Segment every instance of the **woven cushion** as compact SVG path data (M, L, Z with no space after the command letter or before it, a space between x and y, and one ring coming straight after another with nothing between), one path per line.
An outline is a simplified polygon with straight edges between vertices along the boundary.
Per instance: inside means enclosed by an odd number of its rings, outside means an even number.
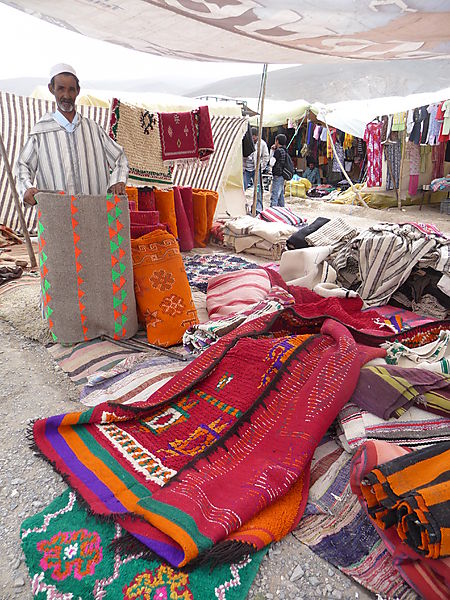
M265 298L269 292L271 288L270 278L264 269L246 269L218 275L210 278L208 283L206 303L208 313L210 318L221 317L232 314L245 309Z
M186 329L198 322L197 313L192 298L191 291L177 241L170 233L161 230L157 230L131 242L132 247L135 293L139 310L146 323L148 342L165 347L180 343Z
M299 216L294 213L289 209L284 207L271 207L266 209L260 213L260 218L266 221L273 222L282 222L290 225L297 226L301 225L303 221Z

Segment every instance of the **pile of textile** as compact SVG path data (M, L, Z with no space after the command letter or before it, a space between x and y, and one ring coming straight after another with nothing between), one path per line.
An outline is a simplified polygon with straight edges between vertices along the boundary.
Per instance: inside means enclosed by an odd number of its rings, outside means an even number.
M281 265L292 264L282 276L284 280L313 289L321 295L339 294L359 295L367 306L379 306L389 303L437 320L446 318L450 313L450 239L432 225L420 223L409 223L399 224L385 223L375 224L364 230L358 231L341 217L332 220L320 217L309 224L302 223L297 230L286 242L288 251L283 254ZM316 289L317 284L327 284Z
M205 247L209 241L214 215L218 200L218 193L211 190L192 188L188 186L173 186L172 188L160 189L149 187L133 188L127 186L127 192L130 208L131 238L136 239L155 230L160 229L166 230L177 238L181 252L187 252L196 247Z
M140 355L105 343L85 342L77 348L54 347L60 365L82 384L81 401L92 409L38 420L30 428L34 446L65 478L72 490L23 525L20 533L35 591L64 594L70 590L100 598L105 589L134 591L158 581L159 586L183 585L203 595L226 587L226 573L242 573L243 599L267 546L291 532L310 548L370 590L387 597L443 599L449 586L448 488L450 433L450 322L429 320L392 307L365 310L362 298L330 281L337 275L330 262L359 233L340 220L325 220L321 227L309 229L302 248L284 252L278 272L227 254L183 256L184 266L174 237L168 231L156 230L147 235L162 237L147 244L153 248L161 244L171 256L155 254L151 276L138 270L146 268L146 236L130 242L141 299L159 292L163 303L169 279L160 272L183 268L190 292L202 295L209 320L191 325L184 335L185 346L195 354ZM91 550L82 560L96 573L93 578L66 576L55 581L50 574L54 568L66 573L76 544ZM172 331L147 314L147 329L153 334ZM160 288L147 291L142 283L150 277ZM42 522L51 523L48 535L41 535ZM207 583L204 564L215 567Z
M233 218L225 221L216 221L212 228L212 238L215 243L233 251L237 253L244 252L267 258L271 260L279 260L282 253L285 249L287 240L301 227L306 226L306 220L288 208L282 207L270 207L262 211L257 217L245 216Z
M245 252L273 260L278 260L283 252L287 240L297 229L296 227L278 222L268 222L248 215L246 216L238 217L227 220L222 229L223 245L225 248L230 249L237 253Z

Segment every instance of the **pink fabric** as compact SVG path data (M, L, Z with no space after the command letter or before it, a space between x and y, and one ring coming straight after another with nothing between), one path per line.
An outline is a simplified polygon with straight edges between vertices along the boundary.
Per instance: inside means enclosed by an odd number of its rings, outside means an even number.
M192 236L194 236L194 221L193 204L192 187L178 187L180 192L183 204L188 221Z
M382 162L381 139L381 132L383 124L376 122L368 123L363 137L367 145L367 187L377 187L382 185Z
M410 196L413 196L417 194L419 178L419 175L410 175L409 183L408 192Z
M145 188L138 188L138 211L152 211L156 210L156 203L153 188L143 187Z
M159 223L155 225L131 224L130 227L130 233L131 239L136 239L146 234L159 229L168 231L168 228L166 224Z
M128 202L129 204L129 210L132 211L136 211L136 203L134 201L130 201Z
M250 306L264 299L271 290L271 284L270 279L267 273L264 269L245 269L214 276L209 279L208 284L206 300L206 305L209 317L214 318L227 316L246 309Z
M189 252L194 246L194 240L193 236L183 202L179 186L173 188L174 194L174 199L177 227L179 247L181 252Z
M159 224L159 211L130 211L130 224L151 225L155 225Z

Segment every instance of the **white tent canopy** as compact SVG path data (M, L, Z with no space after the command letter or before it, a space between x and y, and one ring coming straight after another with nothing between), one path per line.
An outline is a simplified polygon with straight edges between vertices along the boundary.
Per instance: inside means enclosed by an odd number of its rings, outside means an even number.
M445 58L450 55L449 34L449 0L372 0L365 2L325 0L318 2L300 2L293 0L235 0L231 1L191 0L59 0L2 0L6 4L52 23L87 36L122 45L129 48L167 57L203 60L216 60L275 63L329 62L334 60L355 59L374 60L408 58L420 59Z
M403 97L398 96L392 97L376 98L368 100L341 102L327 105L319 104L313 104L310 109L317 114L317 118L322 121L325 121L330 125L358 137L362 138L367 124L377 117L405 111L445 100L450 98L450 87L442 90L434 92L410 95Z

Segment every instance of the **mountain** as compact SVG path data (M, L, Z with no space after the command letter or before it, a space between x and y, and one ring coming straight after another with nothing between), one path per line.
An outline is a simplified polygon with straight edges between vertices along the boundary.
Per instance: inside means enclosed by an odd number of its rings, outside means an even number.
M357 100L388 96L404 96L415 93L437 91L450 86L450 76L449 61L437 59L435 60L422 60L363 61L327 64L308 64L269 72L266 87L266 98L287 101L303 99L313 102L331 103L347 100ZM242 98L253 98L259 95L261 77L257 75L244 76L221 80L190 91L190 96L213 95L221 95Z
M162 80L146 78L131 80L87 80L81 82L82 89L96 90L116 90L119 92L148 92L163 93L181 95L187 95L189 84L181 81L177 82L176 77L170 82ZM36 77L25 77L23 78L13 78L0 80L0 90L20 95L29 96L37 86L42 85L46 86L49 79Z

